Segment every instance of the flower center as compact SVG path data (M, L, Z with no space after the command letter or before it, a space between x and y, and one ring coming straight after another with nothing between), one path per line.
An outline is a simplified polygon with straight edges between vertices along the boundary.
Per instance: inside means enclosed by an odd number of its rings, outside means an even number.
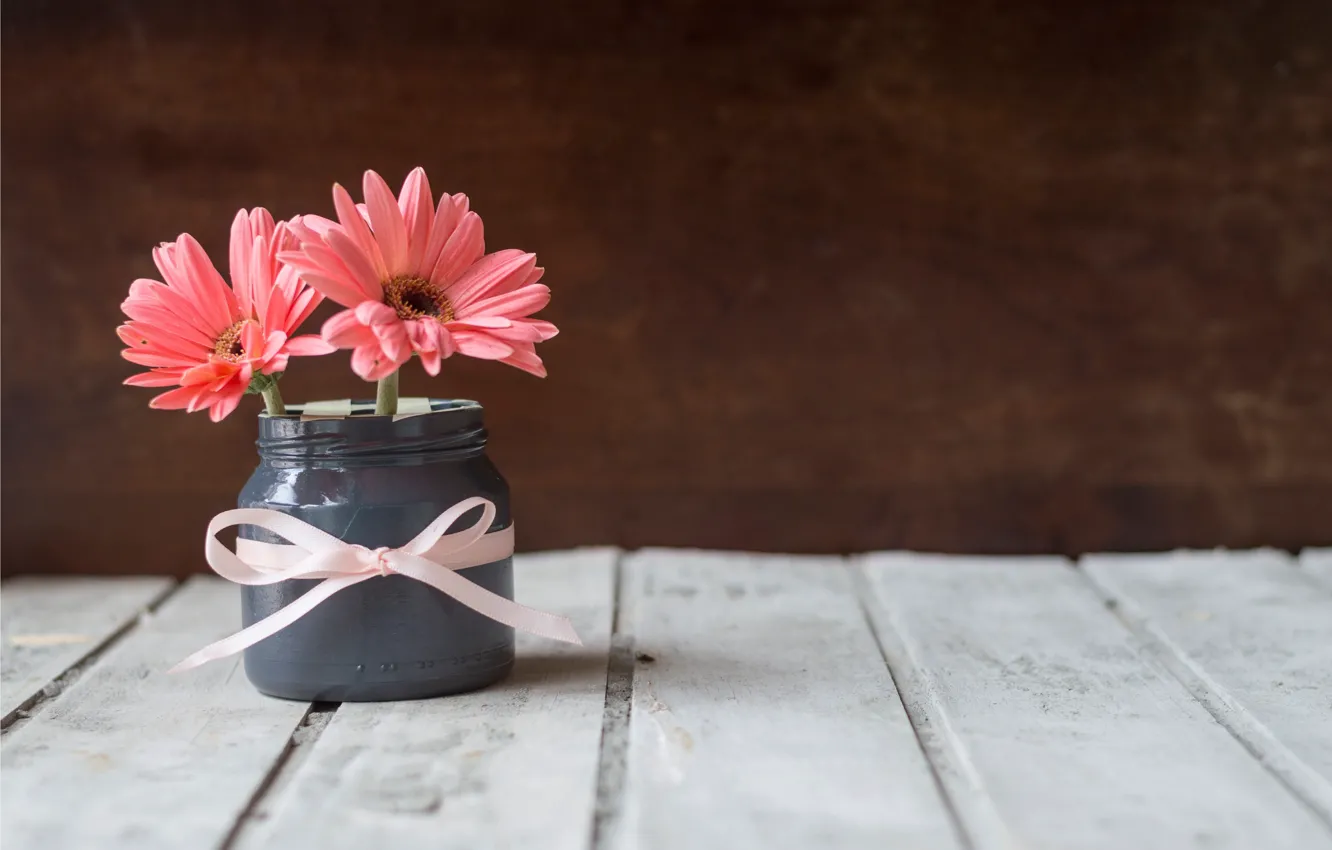
M239 361L245 353L242 343L242 331L249 320L241 320L232 325L219 336L214 346L213 353L222 359L234 362Z
M393 308L401 319L434 318L442 322L451 321L454 317L453 306L443 292L424 279L415 277L397 277L383 285L384 295L384 303Z

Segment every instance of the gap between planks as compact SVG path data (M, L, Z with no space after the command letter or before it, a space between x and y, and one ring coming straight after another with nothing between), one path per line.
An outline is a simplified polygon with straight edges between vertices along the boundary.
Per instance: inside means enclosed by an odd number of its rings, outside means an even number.
M621 549L616 555L613 571L613 614L601 734L598 757L597 783L590 840L590 850L609 850L620 822L628 759L629 725L631 720L635 655L633 636L624 632L623 613L625 609L622 594L626 592L623 575L625 552Z
M1324 823L1332 828L1332 782L1304 759L1264 720L1269 713L1250 703L1253 697L1238 695L1200 659L1177 638L1213 620L1213 611L1199 609L1198 593L1231 578L1226 569L1252 572L1251 585L1262 581L1264 567L1275 578L1298 581L1301 571L1294 559L1274 550L1251 550L1218 552L1192 551L1145 555L1088 555L1078 561L1076 570L1104 601L1108 610L1136 637L1157 662L1174 676L1212 717L1223 727L1271 774ZM1166 608L1158 604L1150 611L1152 583L1134 582L1131 572L1125 584L1115 570L1131 570L1137 564L1154 571L1154 581L1183 581L1182 589L1194 582L1189 610L1180 612L1179 624L1166 620ZM1321 591L1316 574L1304 573L1309 593ZM1241 611L1237 609L1219 612L1222 618L1235 619ZM1196 569L1217 562L1205 578ZM1172 578L1170 569L1195 569ZM1282 617L1295 615L1297 610L1287 607ZM1230 645L1229 653L1239 652L1241 647ZM1250 616L1260 612L1250 607Z
M239 846L271 816L270 806L291 782L341 704L334 702L313 702L300 723L293 731L285 747L228 834L219 846L218 850L231 850Z
M141 627L143 623L180 591L184 583L171 578L160 592L147 600L138 611L104 637L87 652L71 661L69 665L49 680L37 691L17 705L0 720L0 741L5 740L73 685L104 656L113 649L125 638Z
M865 554L846 559L863 616L879 648L881 655L936 784L960 842L968 850L984 847L1018 847L1022 845L1011 832L984 787L980 774L969 758L960 737L951 725L936 683L924 664L916 659L902 636L902 627L874 593L865 570Z

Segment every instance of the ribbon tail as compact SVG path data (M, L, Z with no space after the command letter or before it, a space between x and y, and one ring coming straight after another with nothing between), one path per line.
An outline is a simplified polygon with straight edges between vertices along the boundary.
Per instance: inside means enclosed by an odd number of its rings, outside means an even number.
M373 576L371 574L326 579L308 592L273 614L227 637L213 643L192 654L167 671L169 674L183 672L213 661L238 653L276 633L302 617L335 593Z
M468 580L456 572L425 559L409 555L394 567L396 571L428 584L464 605L488 618L521 631L558 641L583 646L569 618L531 608L496 594Z

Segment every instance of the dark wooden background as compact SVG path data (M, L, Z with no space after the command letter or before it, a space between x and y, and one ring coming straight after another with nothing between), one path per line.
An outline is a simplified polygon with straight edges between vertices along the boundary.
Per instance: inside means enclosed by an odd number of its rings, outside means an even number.
M403 391L480 398L488 408L493 454L514 485L523 548L615 543L830 552L898 547L963 552L1037 552L1332 543L1332 5L1326 2L922 3L888 2L280 3L6 3L3 24L3 565L6 571L196 571L206 518L229 505L252 468L255 402L224 423L146 408L150 392L118 385L133 369L117 357L118 304L133 277L153 275L149 247L188 230L221 259L235 209L263 203L280 216L330 210L329 186L373 166L395 184L420 163L438 188L468 192L485 218L489 245L538 251L556 295L548 314L564 334L543 348L552 376L544 383L502 366L452 359L434 383L412 365ZM283 384L288 400L370 394L338 357L300 361Z

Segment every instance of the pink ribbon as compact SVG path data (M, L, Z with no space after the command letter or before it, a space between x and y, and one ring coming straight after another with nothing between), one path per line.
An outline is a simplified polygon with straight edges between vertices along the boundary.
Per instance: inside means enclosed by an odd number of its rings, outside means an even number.
M487 499L472 496L443 512L409 543L400 548L381 547L374 549L347 543L290 515L267 509L233 509L217 515L208 526L205 548L206 560L215 572L236 584L265 585L292 579L325 579L320 584L270 616L187 657L168 672L180 672L234 654L282 630L339 591L380 575L400 574L428 584L485 617L522 631L564 642L582 645L569 619L533 609L496 594L462 577L456 571L508 558L514 551L513 526L487 534L496 514L495 505ZM294 546L239 539L234 554L215 537L224 528L244 524L262 528L281 536ZM449 534L445 533L461 516L480 505L483 515L471 528Z

